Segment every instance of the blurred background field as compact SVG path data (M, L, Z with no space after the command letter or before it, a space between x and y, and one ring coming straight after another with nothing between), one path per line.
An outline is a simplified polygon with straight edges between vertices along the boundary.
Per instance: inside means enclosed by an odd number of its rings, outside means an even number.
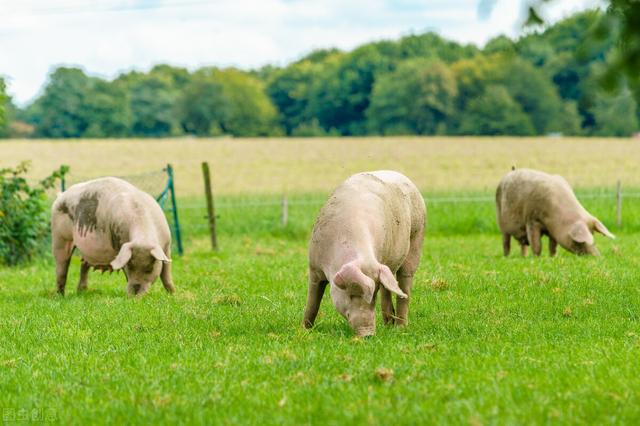
M411 178L423 192L493 192L499 180L512 166L533 168L564 175L575 188L614 188L619 179L626 188L640 187L640 174L636 172L640 159L640 140L629 138L528 138L506 137L479 138L469 137L387 137L383 138L348 138L170 139L33 141L13 140L0 142L0 167L12 166L25 159L32 162L32 177L43 177L62 164L70 165L70 178L74 180L109 175L123 176L158 171L168 163L174 165L178 197L203 196L203 187L200 162L209 161L215 195L282 194L327 193L351 174L365 170L388 169L399 170Z

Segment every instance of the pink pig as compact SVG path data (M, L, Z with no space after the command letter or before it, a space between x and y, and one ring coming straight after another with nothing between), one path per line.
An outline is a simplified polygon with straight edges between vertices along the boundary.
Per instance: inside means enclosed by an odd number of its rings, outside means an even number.
M58 196L52 207L52 247L56 265L57 291L64 294L68 270L73 249L77 247L82 255L81 271L78 292L86 289L89 269L112 270L123 269L128 281L127 289L130 295L143 295L159 275L167 292L174 292L170 262L171 234L165 215L156 201L149 195L123 180L111 177L106 177L74 185Z

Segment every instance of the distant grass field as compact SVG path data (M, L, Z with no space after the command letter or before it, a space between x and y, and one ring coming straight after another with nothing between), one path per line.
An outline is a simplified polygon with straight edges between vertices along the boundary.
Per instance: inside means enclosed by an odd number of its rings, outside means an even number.
M613 187L619 178L626 187L640 187L640 175L636 172L640 159L640 140L589 138L510 138L398 137L392 138L231 139L24 141L0 141L0 167L13 165L22 160L32 160L34 177L41 177L63 163L71 166L71 176L80 179L108 175L134 175L160 169L170 162L175 166L177 191L182 196L202 196L201 160L210 162L215 193L223 195L301 193L327 193L348 175L361 171L380 169L393 169L406 173L424 192L445 191L494 191L497 182L512 166L536 168L564 175L576 188Z
M0 142L0 167L32 157L35 175L67 162L78 176L129 175L151 171L169 161L176 165L180 213L187 251L183 257L174 256L175 296L167 295L158 281L142 300L126 297L124 275L91 273L88 293L75 295L80 263L74 259L64 299L55 295L54 265L49 255L23 268L0 268L0 417L5 423L48 420L57 424L474 424L637 424L640 420L640 289L637 270L640 265L640 198L625 197L622 228L615 227L614 181L622 177L627 194L639 193L640 179L635 173L640 143L630 140L407 139L339 140L245 140L15 142ZM380 168L399 168L419 182L428 204L428 230L410 308L410 325L403 329L383 327L378 310L377 336L358 340L331 304L328 290L315 329L306 332L300 325L306 297L307 239L319 208L334 185L353 171ZM596 236L602 258L579 258L560 250L558 258L503 258L492 198L496 182L514 163L564 173L579 187L578 198L618 236L615 241ZM213 164L221 251L209 250L199 164L205 158ZM285 181L290 195L289 224L281 226L279 204Z

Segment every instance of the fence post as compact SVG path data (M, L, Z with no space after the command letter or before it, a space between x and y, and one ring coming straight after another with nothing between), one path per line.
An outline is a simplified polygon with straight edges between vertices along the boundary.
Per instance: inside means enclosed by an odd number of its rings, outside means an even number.
M177 206L175 194L174 183L174 177L172 165L168 163L166 169L169 179L168 187L171 194L172 211L173 217L176 240L179 255L183 255L183 248L181 236L181 231L178 218Z
M207 206L208 220L211 239L212 249L217 251L218 247L216 228L216 222L212 190L211 186L209 166L207 162L202 162L202 168L204 183Z
M616 223L618 228L620 228L622 224L622 200L621 181L619 180L617 181L616 192L616 199L617 203L616 216Z
M281 204L281 223L283 227L286 227L288 223L288 199L286 193L283 197Z

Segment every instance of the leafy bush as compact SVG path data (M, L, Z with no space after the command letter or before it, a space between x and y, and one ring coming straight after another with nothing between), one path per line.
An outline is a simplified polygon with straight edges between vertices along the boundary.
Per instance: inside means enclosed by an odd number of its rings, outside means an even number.
M29 167L29 162L22 162L15 168L8 168L0 169L0 262L10 266L25 263L44 250L49 237L49 220L47 196L46 190L53 188L58 180L63 178L68 170L68 166L62 166L46 178L34 185L29 183L25 177Z

